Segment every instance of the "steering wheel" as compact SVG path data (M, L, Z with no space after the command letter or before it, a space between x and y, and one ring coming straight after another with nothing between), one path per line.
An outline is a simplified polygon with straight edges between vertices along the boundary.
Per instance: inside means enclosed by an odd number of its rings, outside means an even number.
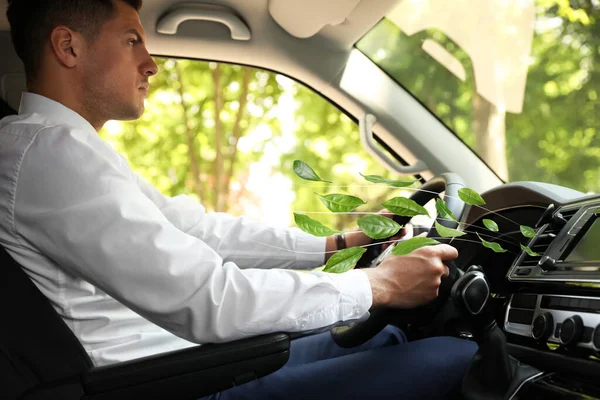
M370 315L367 320L333 328L331 332L334 340L340 347L354 347L364 343L381 331L395 316L421 322L429 321L439 312L449 299L452 287L457 279L463 274L457 267L454 262L448 262L449 276L443 278L440 285L438 297L430 303L410 310L404 310L388 308L376 308L370 310ZM445 192L444 199L450 211L460 221L466 207L465 203L458 197L458 190L465 187L464 182L460 176L454 173L444 173L429 180L420 188L412 194L410 198L420 205L424 205L433 198L440 197L440 193ZM383 253L380 245L370 246L358 263L358 267L377 267L391 252L395 245L390 245ZM455 228L459 225L455 222L438 216L436 221L446 227ZM440 243L449 243L451 239L440 238L434 226L428 233L427 237L435 237ZM403 217L395 215L393 219L401 225L406 224L413 217ZM381 243L387 239L373 241L373 243Z

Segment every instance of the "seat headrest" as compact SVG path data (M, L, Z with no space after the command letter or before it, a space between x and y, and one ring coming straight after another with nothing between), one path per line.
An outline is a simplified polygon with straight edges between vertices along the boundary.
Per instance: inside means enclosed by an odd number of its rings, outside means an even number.
M26 81L24 73L7 73L0 76L0 97L6 101L11 108L18 110L20 103L21 95L26 89Z

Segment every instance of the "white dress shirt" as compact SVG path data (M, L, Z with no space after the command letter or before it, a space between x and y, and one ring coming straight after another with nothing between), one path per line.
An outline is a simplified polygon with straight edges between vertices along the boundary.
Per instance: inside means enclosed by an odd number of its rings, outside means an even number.
M372 301L370 284L364 272L357 270L342 274L292 271L288 269L310 269L323 263L325 239L311 236L295 228L278 229L244 218L235 218L223 213L207 213L200 204L186 196L166 197L132 171L124 158L98 137L93 127L78 114L59 103L35 94L23 93L19 115L0 120L0 242L27 273L81 342L95 364L99 366L205 343L223 342L270 332L294 332L315 329L362 317L367 313Z

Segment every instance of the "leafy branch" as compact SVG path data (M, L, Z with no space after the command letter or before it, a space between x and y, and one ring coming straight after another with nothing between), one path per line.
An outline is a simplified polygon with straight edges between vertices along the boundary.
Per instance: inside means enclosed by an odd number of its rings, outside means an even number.
M378 215L368 215L357 220L358 227L364 234L373 239L382 239L394 236L404 227L392 219ZM329 258L323 271L334 273L342 273L354 268L360 258L366 250L362 247L352 247L338 251ZM323 195L315 193L327 209L336 213L348 213L367 203L358 197L350 195L337 193ZM401 197L395 197L380 204L394 214L403 217L413 217L419 215L430 216L427 210L412 199ZM302 230L316 236L328 236L342 232L329 228L304 214L294 213L295 224ZM435 239L427 237L414 237L396 244L392 251L393 255L399 256L406 255L422 247L441 243ZM302 161L295 160L293 166L296 175L305 180L332 183L323 179L308 165ZM479 208L487 203L475 190L468 188L461 188L458 192L459 197L464 203ZM381 183L396 187L410 187L414 182L391 180L375 175L367 175L359 174L366 180L376 184ZM446 227L435 221L434 227L441 238L458 238L468 232ZM435 206L440 217L457 223L458 221L443 199L437 198ZM483 246L497 253L503 253L507 251L499 243L485 240L476 232L477 237ZM483 224L488 231L499 233L499 225L491 219L483 219ZM524 237L531 238L535 236L535 229L524 225L520 225L520 231ZM540 256L526 246L520 244L521 249L531 256Z

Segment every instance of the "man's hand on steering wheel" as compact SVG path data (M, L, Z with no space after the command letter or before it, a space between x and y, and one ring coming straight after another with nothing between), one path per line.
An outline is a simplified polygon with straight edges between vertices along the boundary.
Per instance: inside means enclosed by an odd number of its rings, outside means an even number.
M343 347L354 347L366 342L392 321L400 320L415 326L426 324L446 308L453 284L462 274L452 260L457 258L456 250L446 245L428 247L416 250L407 257L390 257L389 251L382 251L381 246L369 246L357 264L366 273L373 277L373 284L374 303L367 320L351 323L347 326L332 328L332 336L336 343ZM443 197L450 212L460 221L465 210L465 204L458 195L458 191L466 186L461 177L452 173L444 173L429 180L411 194L410 199L423 207L430 200L440 197L443 192ZM451 228L456 228L457 222L438 217L436 221L441 225ZM395 215L394 220L404 226L412 218ZM428 235L443 243L447 239L440 239L434 227L428 231ZM387 293L387 289L396 287L396 294ZM389 273L382 273L389 269ZM381 294L383 298L377 298Z
M398 308L409 309L429 303L437 297L442 277L448 276L449 271L444 262L453 260L458 257L458 252L454 247L444 244L420 248L405 256L389 256L377 267L362 270L368 275L371 284L373 295L373 306L384 306Z

